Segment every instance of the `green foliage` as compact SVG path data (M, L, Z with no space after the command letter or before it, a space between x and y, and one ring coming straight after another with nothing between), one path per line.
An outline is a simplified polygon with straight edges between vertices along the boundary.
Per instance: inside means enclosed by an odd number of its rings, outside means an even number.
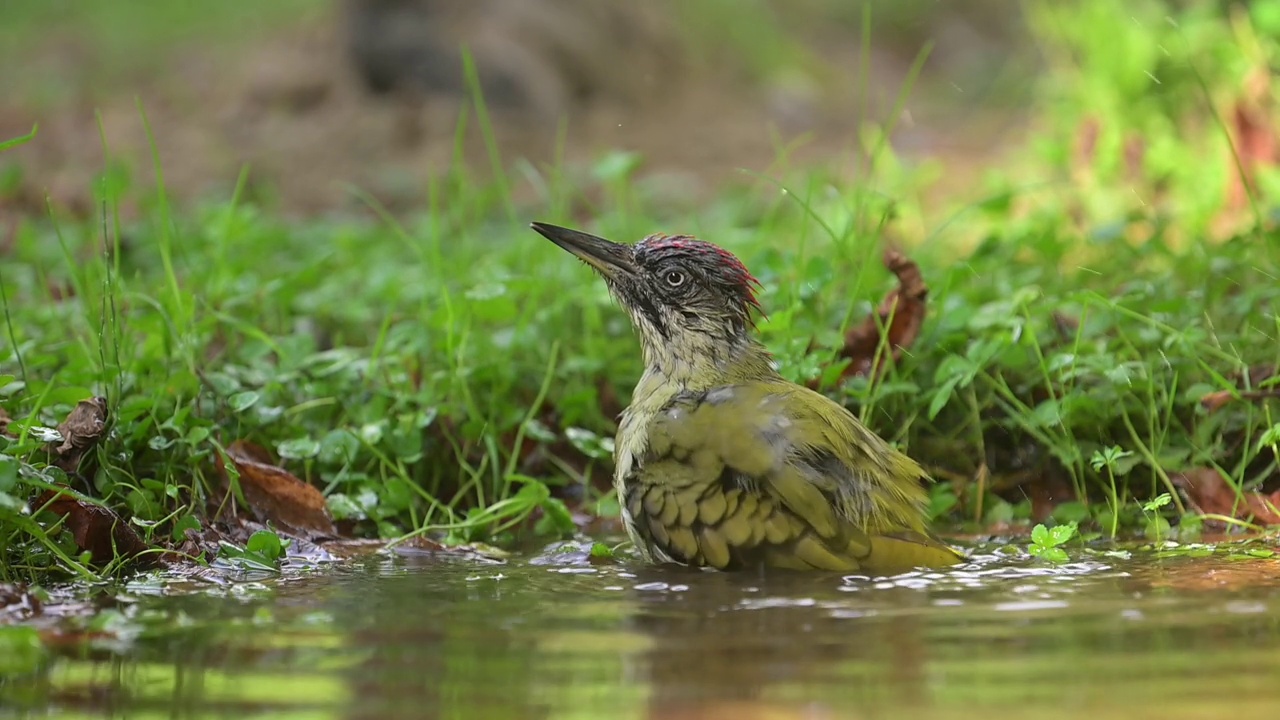
M1077 526L1072 523L1064 525L1059 525L1049 528L1042 524L1038 524L1033 528L1031 537L1032 541L1028 546L1028 552L1032 555L1052 563L1061 563L1069 561L1068 554L1060 547L1070 541L1077 533Z
M34 139L38 130L38 125L35 125L28 134L1 141L0 142L0 152L20 146Z
M271 530L260 530L252 534L243 549L225 541L221 543L218 562L235 567L252 570L278 571L289 541L280 537L278 533Z

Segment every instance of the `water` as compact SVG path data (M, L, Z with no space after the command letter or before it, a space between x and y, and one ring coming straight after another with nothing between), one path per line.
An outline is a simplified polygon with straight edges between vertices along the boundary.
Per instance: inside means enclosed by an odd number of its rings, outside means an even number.
M48 655L32 670L0 678L0 716L398 718L1002 718L1170 719L1241 716L1280 708L1280 560L1224 558L1096 556L1060 567L990 555L959 569L878 580L802 574L736 575L609 564L594 566L577 554L497 565L392 556L374 557L285 579L230 583L136 584L86 632L67 631L67 621L42 620Z

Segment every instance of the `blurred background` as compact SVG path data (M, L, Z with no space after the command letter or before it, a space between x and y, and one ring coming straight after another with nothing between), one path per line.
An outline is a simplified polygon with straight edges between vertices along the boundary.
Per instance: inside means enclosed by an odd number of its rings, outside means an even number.
M859 146L863 120L889 118L924 50L925 66L896 118L895 142L905 154L985 161L1018 140L1042 58L1018 3L1005 0L876 0L868 3L825 0L359 0L235 0L214 4L181 0L6 0L0 33L0 136L12 138L40 124L39 139L6 158L5 200L43 212L45 190L59 203L83 207L104 161L104 145L133 168L150 164L140 102L156 137L170 194L183 198L229 192L243 164L250 163L253 186L289 212L317 214L351 202L348 184L362 187L393 207L419 202L424 180L461 161L481 174L491 168L487 132L506 165L521 159L533 165L589 163L618 150L643 158L644 173L679 195L699 196L745 168L763 173L783 155L800 164ZM474 101L478 87L488 118L481 117Z
M463 167L476 176L512 172L514 197L532 199L543 170L605 174L599 163L622 165L675 202L696 203L749 172L780 173L779 164L825 163L857 179L879 128L890 131L894 151L908 162L934 164L928 192L972 191L980 170L1024 158L1029 135L1043 139L1038 160L1066 172L1080 146L1116 173L1142 165L1147 174L1174 173L1176 161L1151 153L1149 138L1178 138L1217 119L1238 133L1261 128L1252 155L1273 160L1269 54L1280 19L1278 2L1068 0L1061 2L890 0L329 0L195 2L184 0L7 0L0 12L0 139L23 134L39 122L38 140L0 158L0 201L9 213L44 213L46 192L55 204L83 214L106 167L142 186L151 182L151 158L140 106L150 121L171 197L227 199L246 164L249 194L291 216L331 213L355 207L354 185L396 210L421 206L426 180ZM1222 146L1213 147L1215 167L1223 168Z

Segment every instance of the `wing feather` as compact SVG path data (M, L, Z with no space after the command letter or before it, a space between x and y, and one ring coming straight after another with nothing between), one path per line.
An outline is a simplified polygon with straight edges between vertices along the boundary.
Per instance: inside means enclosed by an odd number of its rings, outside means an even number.
M917 480L924 475L919 466L860 425L846 409L818 393L786 384L759 383L719 387L709 393L680 395L649 423L649 443L624 481L625 499L640 532L658 556L690 564L729 568L761 563L772 566L865 571L956 563L961 556L929 535L921 517L926 495Z

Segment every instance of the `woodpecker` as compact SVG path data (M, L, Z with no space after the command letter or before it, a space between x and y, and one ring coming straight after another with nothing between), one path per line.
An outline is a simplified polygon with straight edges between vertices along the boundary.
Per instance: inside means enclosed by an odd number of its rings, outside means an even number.
M884 575L963 562L964 556L932 535L927 527L923 468L864 426L849 410L822 394L782 378L770 353L753 335L759 283L737 257L722 248L687 235L651 234L636 244L623 244L571 229L538 222L530 227L592 268L629 315L641 345L645 369L621 418L616 438L614 482L628 534L646 561L730 570L769 567Z

